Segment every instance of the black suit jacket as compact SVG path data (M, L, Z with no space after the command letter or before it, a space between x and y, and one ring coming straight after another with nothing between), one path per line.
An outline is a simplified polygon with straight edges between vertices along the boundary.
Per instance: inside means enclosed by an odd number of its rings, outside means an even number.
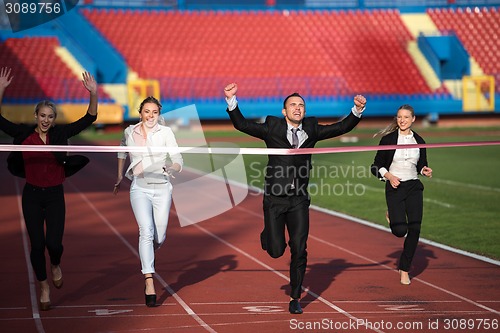
M265 194L268 195L282 196L291 194L291 184L295 181L297 185L293 193L307 195L307 190L310 174L311 167L311 154L305 154L303 155L269 155L265 179ZM268 148L293 148L287 138L287 124L284 117L279 118L272 116L266 117L265 123L257 123L246 119L242 114L238 107L232 111L227 110L233 124L236 129L250 135L264 140ZM351 113L341 121L328 125L320 125L316 117L307 117L302 120L302 129L307 133L308 137L304 143L298 148L313 148L318 141L338 136L350 131L359 123L360 119Z
M97 118L97 116L92 116L87 112L83 117L73 123L62 125L57 125L49 129L48 133L51 145L67 145L69 138L79 133L91 125ZM0 115L0 129L10 136L14 138L13 143L20 144L35 131L37 125L15 124ZM53 152L58 162L64 166L66 178L81 170L89 161L87 157L79 155L68 155L67 152ZM21 151L15 151L10 153L7 159L9 171L14 175L25 179L24 159Z
M380 176L379 170L383 167L389 170L390 166L392 163L395 152L395 150L379 150L376 154L374 162L371 166L371 170L372 174L380 179L380 180L385 181L381 175ZM398 139L398 129L382 137L380 141L379 145L397 145ZM420 148L420 155L419 159L417 163L417 173L421 175L421 171L424 166L428 166L427 162L426 149L424 148ZM413 130L414 137L418 145L419 144L425 144L425 140L414 131Z

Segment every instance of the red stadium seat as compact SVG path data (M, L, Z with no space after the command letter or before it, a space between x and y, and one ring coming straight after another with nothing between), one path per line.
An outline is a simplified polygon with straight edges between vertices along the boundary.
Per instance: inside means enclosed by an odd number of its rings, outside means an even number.
M452 9L440 12L428 10L427 12L440 31L454 31L462 42L469 53L475 59L486 74L493 75L500 72L500 63L496 56L500 50L500 38L491 38L496 35L500 29L500 12L495 8L476 10L468 8L465 11L460 8L456 10ZM500 93L500 82L496 79L496 90Z
M406 44L413 39L396 10L354 11L291 11L287 14L279 11L252 11L248 12L230 11L177 11L163 12L141 11L124 12L89 9L81 12L97 28L124 57L130 67L142 77L163 79L169 78L168 88L163 88L162 95L182 97L194 94L198 97L220 97L220 89L206 89L206 84L225 84L226 78L249 78L256 85L245 88L253 94L247 97L272 96L281 94L278 85L288 92L293 86L319 96L359 93L388 94L428 94L432 93L406 51ZM333 82L327 89L315 82ZM182 78L192 78L189 85L185 84ZM366 79L376 74L376 80ZM278 82L265 78L279 78ZM120 15L132 15L125 19Z
M26 100L38 100L42 99L63 100L67 100L77 98L84 99L88 99L88 93L82 86L80 77L75 76L68 66L59 58L55 52L55 48L60 45L57 37L27 37L23 38L10 38L0 45L0 61L3 65L13 68L15 75L18 80L13 81L13 88L6 90L5 98L14 98L19 101ZM63 89L69 86L78 87L74 93L68 93L68 89ZM105 99L110 97L100 89L100 95Z

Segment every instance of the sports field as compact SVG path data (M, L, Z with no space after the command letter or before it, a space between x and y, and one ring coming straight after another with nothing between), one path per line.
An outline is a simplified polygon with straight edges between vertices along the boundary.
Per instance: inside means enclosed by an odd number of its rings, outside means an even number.
M1 288L0 317L2 332L63 333L70 327L73 333L104 332L290 332L439 332L447 330L466 332L490 332L498 330L498 302L499 278L498 261L480 260L424 242L419 243L414 263L411 286L401 286L396 267L403 241L389 234L384 217L385 208L381 182L366 173L375 152L320 155L313 157L316 174L311 184L312 201L308 264L302 301L304 313L296 318L288 313L289 276L289 256L273 259L260 248L258 235L262 229L262 195L252 190L239 204L212 218L184 227L180 224L182 211L176 200L170 218L167 240L157 256L155 282L159 287L158 308L144 307L144 288L137 250L137 226L132 213L126 183L120 195L114 196L112 190L116 177L116 153L93 152L84 154L92 161L79 174L66 180L67 223L65 232L64 289L51 291L52 310L40 312L35 282L29 261L29 246L20 207L23 181L10 175L4 166L0 172L2 202L0 240L3 245L2 258L9 271ZM426 191L423 237L497 258L499 182L496 176L499 147L481 148L463 148L435 149L428 152L435 177L425 181ZM477 140L498 140L500 131L495 129L422 130L415 128L430 142ZM242 147L262 147L261 143L230 129L213 132L207 128L204 134L212 145L235 144ZM220 202L221 196L209 186L191 186L187 201L193 211L206 211L207 203ZM249 185L259 186L266 156L244 155ZM110 134L90 131L72 144L119 145L120 131ZM373 145L372 130L360 128L344 138L356 136L359 142L328 141L327 145ZM199 175L186 167L175 179L174 189L178 190ZM228 155L212 158L216 170L226 164ZM360 217L365 221L383 224L378 228L370 227L347 215ZM185 161L192 166L201 155L184 154ZM330 207L345 214L320 209L316 206ZM328 170L330 174L322 175L319 170ZM5 164L7 152L0 155ZM348 191L362 191L350 195ZM176 134L183 135L181 128Z
M459 249L496 259L500 259L500 182L500 145L487 147L461 147L428 149L428 159L434 175L432 179L421 177L425 187L424 196L424 217L421 237ZM371 175L369 168L373 160L375 152L354 152L317 155L313 157L313 168L310 189L313 205L343 213L388 227L385 218L386 208L383 183ZM427 143L479 141L500 141L500 127L454 127L440 128L436 127L424 128L415 127L414 130L424 137ZM340 138L320 142L316 147L363 146L377 145L381 137L372 138L377 129L360 127ZM207 140L213 146L218 146L219 142L230 142L241 147L265 147L262 142L232 129L213 130L209 127L204 128L204 133ZM264 155L244 155L248 185L262 188L263 180L263 171L268 158ZM105 134L97 134L87 133L85 138L110 142L118 141L121 133ZM219 155L212 158L219 161L228 157ZM192 159L200 158L192 155L185 158Z

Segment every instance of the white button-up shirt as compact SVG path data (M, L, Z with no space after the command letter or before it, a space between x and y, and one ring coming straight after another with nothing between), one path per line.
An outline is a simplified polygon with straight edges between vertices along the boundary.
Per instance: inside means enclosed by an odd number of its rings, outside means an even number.
M168 177L164 172L163 168L167 163L169 158L172 163L177 163L182 167L183 163L183 159L180 153L175 152L175 148L173 152L150 152L146 153L130 152L118 152L118 158L125 160L128 154L130 158L130 164L125 174L127 178L132 180L134 176L137 177L143 177L152 183L164 183L169 181ZM135 125L131 125L125 129L124 134L121 141L120 146L141 146L160 147L177 148L178 146L173 132L170 127L159 125L158 124L150 131L145 139L140 131L141 122Z
M418 179L418 173L416 168L420 155L420 150L417 148L413 148L409 149L396 149L393 159L392 163L389 168L389 172L399 178L403 181ZM403 135L398 131L398 140L397 144L400 145L417 144L412 132L408 135ZM387 171L384 167L380 169L380 173L383 177Z

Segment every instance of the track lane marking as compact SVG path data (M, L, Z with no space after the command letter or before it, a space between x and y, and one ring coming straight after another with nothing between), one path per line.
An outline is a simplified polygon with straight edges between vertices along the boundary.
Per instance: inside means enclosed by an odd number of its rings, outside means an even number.
M491 308L474 301L466 297L460 295L456 293L443 288L415 276L412 280L418 281L430 287L462 300L475 306L483 309L487 311L495 314L500 315L500 312ZM339 246L318 237L310 234L309 237L314 240L347 253L364 260L378 265L387 269L393 271L397 273L397 271L387 265L383 264L355 252ZM254 211L245 208L240 206L236 206L235 209L239 209L244 211L246 213L263 219L263 215ZM345 219L348 219L348 216L346 215Z
M41 320L40 315L35 284L35 280L33 268L32 269L30 258L30 252L28 242L27 232L23 215L22 209L21 194L19 182L17 178L15 180L15 186L18 205L19 220L22 234L24 254L27 267L28 275L29 287L31 304L32 318L34 319L35 325L37 332L41 333L45 333L45 331Z
M69 179L68 182L71 186L80 196L94 212L112 231L126 246L137 258L140 258L138 252L120 233L110 222L93 204L87 197L84 193L79 190ZM176 300L191 317L202 327L207 331L213 333L217 332L214 330L197 315L188 305L165 281L159 274L154 274L155 277L161 284Z
M284 279L289 282L290 282L289 278L277 270L274 269L268 265L246 252L242 250L234 245L223 239L206 229L202 227L198 224L194 224L194 226L210 236L215 239L251 260ZM315 293L308 288L303 288L304 292L305 292L326 305L335 310L339 313L357 322L361 320L327 300L323 298L319 295ZM384 333L384 331L372 328L373 331L380 333Z

